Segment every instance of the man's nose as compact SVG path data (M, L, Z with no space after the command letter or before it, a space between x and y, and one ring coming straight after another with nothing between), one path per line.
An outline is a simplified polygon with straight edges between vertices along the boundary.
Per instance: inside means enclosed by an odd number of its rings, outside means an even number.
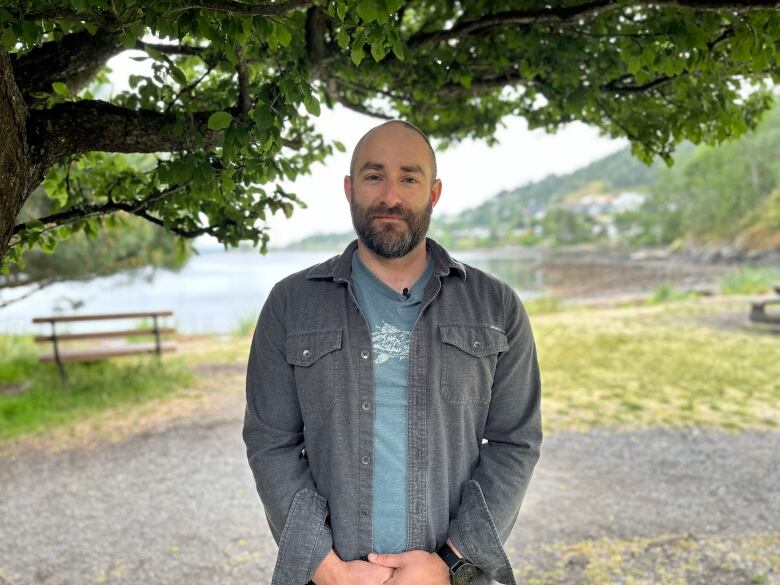
M384 188L382 191L382 201L386 204L388 208L392 208L399 203L402 202L402 195L398 183L393 179L385 181Z

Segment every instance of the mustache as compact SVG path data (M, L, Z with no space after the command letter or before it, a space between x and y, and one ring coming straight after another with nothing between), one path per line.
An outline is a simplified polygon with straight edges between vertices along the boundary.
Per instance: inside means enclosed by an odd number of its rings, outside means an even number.
M400 205L397 205L392 208L389 208L383 203L379 205L368 209L368 214L371 218L378 216L391 216L403 219L409 219L409 211Z

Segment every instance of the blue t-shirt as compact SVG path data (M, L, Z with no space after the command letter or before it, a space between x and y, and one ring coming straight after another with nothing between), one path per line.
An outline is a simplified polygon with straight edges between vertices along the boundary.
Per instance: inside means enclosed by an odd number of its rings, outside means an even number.
M368 322L372 337L375 408L374 437L373 528L373 551L380 553L405 552L407 539L407 404L408 356L411 333L422 305L423 291L434 269L430 257L424 272L409 290L408 299L385 284L363 264L356 249L352 257L352 279L357 300Z

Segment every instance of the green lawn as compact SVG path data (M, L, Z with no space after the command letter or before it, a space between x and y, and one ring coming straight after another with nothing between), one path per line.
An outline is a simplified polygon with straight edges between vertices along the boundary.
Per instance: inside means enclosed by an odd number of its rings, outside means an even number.
M76 421L107 409L140 403L150 399L171 394L177 389L192 383L196 378L180 356L164 355L160 361L156 355L139 355L89 364L75 363L66 364L67 384L62 384L55 364L38 364L36 350L30 336L15 336L1 335L0 343L0 441L32 433L38 433Z
M744 300L697 300L629 308L561 311L556 313L531 315L531 319L537 343L543 384L543 416L545 429L586 429L594 426L630 428L658 426L679 427L700 426L740 429L752 428L780 429L780 336L754 333L740 328L720 328L705 321L705 317L727 312L747 316L748 306Z

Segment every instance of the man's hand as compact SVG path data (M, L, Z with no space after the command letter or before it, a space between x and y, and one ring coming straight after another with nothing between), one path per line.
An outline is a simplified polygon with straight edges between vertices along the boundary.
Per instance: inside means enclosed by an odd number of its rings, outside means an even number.
M317 585L381 585L389 580L393 576L395 569L373 564L362 560L358 560L346 562L341 560L332 549L322 562L313 576L312 581Z
M445 562L438 554L420 550L414 550L401 553L391 554L369 554L369 562L375 565L395 569L395 574L383 584L387 585L449 585L449 570Z

